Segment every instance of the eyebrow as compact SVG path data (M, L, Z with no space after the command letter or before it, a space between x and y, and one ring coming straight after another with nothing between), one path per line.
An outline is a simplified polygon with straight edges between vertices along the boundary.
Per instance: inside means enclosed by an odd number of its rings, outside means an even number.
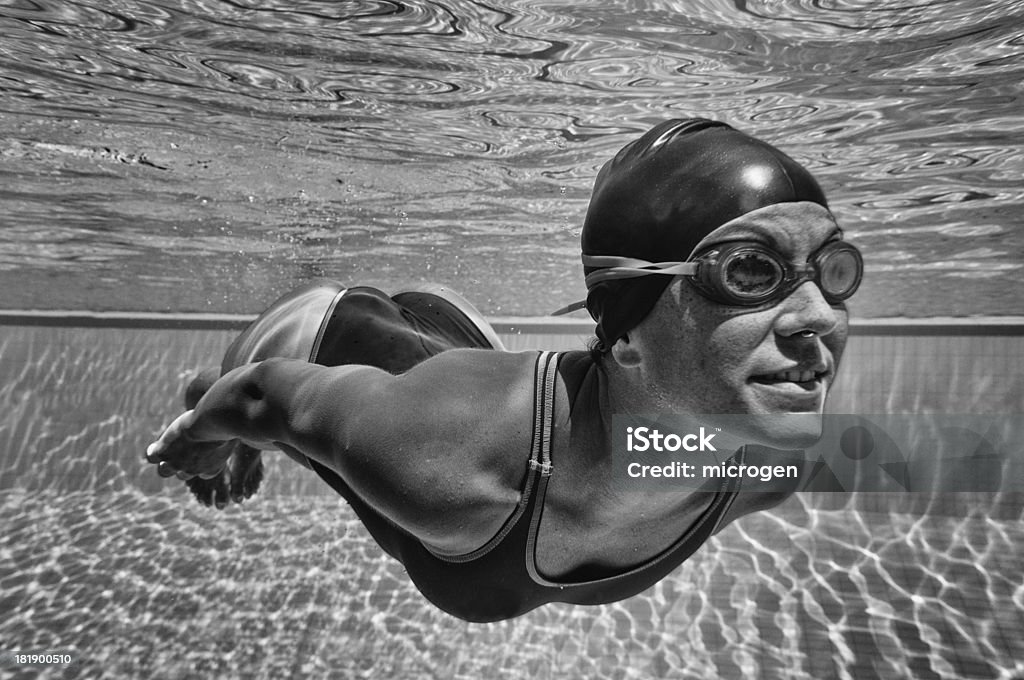
M820 246L814 249L814 252L832 241L842 239L842 231L837 226L828 233L822 241ZM780 242L772 235L766 234L770 247L776 250L780 250Z
M778 239L773 234L750 227L743 227L748 232L735 234L708 244L700 249L704 252L721 244L743 241L752 241L760 243L781 254L783 250ZM835 226L826 236L820 245L811 252L816 252L832 241L842 240L843 233L841 228Z

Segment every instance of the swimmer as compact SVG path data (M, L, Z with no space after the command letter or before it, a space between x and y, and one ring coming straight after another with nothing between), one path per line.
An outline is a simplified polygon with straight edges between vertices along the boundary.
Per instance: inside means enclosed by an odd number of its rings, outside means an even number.
M187 409L146 451L161 476L184 478L203 501L221 504L249 496L258 484L260 451L280 450L318 475L347 500L381 548L401 562L420 591L439 608L470 622L512 618L549 602L600 604L631 597L661 580L731 520L781 502L788 493L741 493L741 479L712 480L698 491L653 494L624 486L611 458L613 414L751 414L767 425L751 439L802 447L811 432L770 432L771 416L791 412L820 417L846 342L848 320L844 303L861 282L862 266L858 251L844 240L818 184L806 169L777 149L722 123L703 119L667 120L626 146L600 170L583 227L582 253L588 296L581 304L595 318L597 339L589 351L509 353L472 305L440 286L388 296L372 288L346 288L335 282L316 282L279 300L230 346L220 371L199 377L188 394Z

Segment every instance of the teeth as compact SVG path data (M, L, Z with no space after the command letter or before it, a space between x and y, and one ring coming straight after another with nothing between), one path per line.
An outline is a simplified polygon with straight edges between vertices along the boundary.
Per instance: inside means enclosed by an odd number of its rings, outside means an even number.
M786 371L777 373L771 376L773 380L779 381L798 382L806 382L814 379L815 375L814 371Z

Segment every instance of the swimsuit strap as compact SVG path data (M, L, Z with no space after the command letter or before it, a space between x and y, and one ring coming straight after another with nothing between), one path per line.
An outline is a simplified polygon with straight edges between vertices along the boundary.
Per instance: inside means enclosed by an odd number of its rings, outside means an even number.
M551 467L549 456L547 460L547 474L543 474L537 479L536 488L530 501L530 524L526 544L526 560L527 570L534 583L566 593L574 591L581 592L617 592L613 590L647 573L652 573L668 564L665 574L686 559L710 538L721 526L736 497L740 487L738 479L724 479L709 506L691 526L667 549L646 562L614 575L589 580L573 582L558 582L547 579L539 571L536 564L536 551L539 530ZM538 411L537 420L543 420L540 441L549 443L553 426L553 400L544 405L545 411ZM746 449L742 447L734 457L734 464L742 464ZM554 393L553 375L550 383L544 383ZM575 602L575 599L561 599L556 601ZM609 602L622 597L615 596L611 599L603 600Z
M539 471L542 477L549 477L552 472L551 458L550 454L554 411L555 386L557 374L557 354L547 351L539 353L535 375L535 398L533 443L531 447L530 469Z
M514 512L506 521L499 532L479 548L465 554L451 555L425 545L423 547L438 559L449 562L460 563L468 562L482 557L497 547L516 526L524 513L530 505L531 498L535 495L536 482L538 478L545 481L551 475L552 469L550 452L553 421L555 386L557 374L558 354L553 352L543 351L538 355L535 367L534 386L534 420L530 456L527 462L528 471L519 502Z

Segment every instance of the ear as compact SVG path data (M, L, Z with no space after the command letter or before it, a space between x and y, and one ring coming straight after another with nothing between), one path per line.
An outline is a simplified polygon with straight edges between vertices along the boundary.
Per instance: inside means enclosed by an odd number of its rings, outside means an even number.
M629 335L625 334L615 342L611 349L611 355L615 362L624 368L634 368L640 364L642 358L638 347L630 343Z

